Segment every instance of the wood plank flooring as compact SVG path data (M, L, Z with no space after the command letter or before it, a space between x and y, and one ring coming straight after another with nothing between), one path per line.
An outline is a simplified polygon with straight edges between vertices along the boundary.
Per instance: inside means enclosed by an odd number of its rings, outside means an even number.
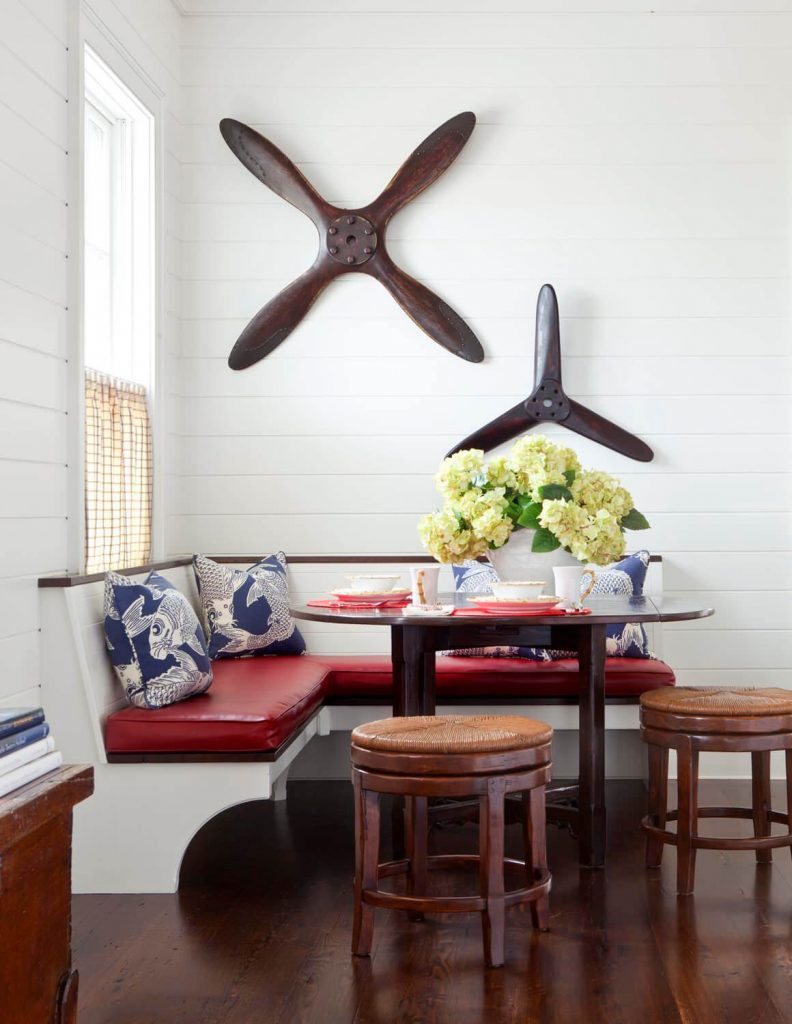
M677 900L674 887L674 851L667 848L660 871L646 872L638 825L647 798L642 782L609 782L609 860L604 873L578 869L574 840L565 832L549 828L550 869L554 872L550 934L533 933L527 908L508 911L506 965L501 971L482 967L479 915L447 915L412 924L401 914L378 911L372 959L356 960L349 955L353 843L351 788L344 782L292 782L287 803L253 802L226 812L203 829L185 858L179 895L75 896L73 948L80 973L80 1024L483 1024L600 1024L710 1024L778 1024L792 1021L792 858L787 850L775 851L773 865L756 865L751 853L700 852L696 896ZM749 802L750 784L703 782L701 803ZM434 837L435 849L471 849L475 839L475 826L450 826ZM739 834L749 823L707 822L707 834ZM476 884L474 874L440 882L456 892ZM508 829L515 852L520 830ZM775 786L776 806L784 807L780 786Z

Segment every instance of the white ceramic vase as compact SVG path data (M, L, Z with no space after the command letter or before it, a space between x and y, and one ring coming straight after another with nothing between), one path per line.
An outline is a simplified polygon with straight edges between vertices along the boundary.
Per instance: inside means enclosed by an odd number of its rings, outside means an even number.
M554 584L553 568L557 566L580 566L580 562L561 547L552 552L536 553L531 550L535 531L528 529L522 529L514 532L504 547L488 552L488 558L502 581L537 581L541 580L545 582L544 593L552 593Z

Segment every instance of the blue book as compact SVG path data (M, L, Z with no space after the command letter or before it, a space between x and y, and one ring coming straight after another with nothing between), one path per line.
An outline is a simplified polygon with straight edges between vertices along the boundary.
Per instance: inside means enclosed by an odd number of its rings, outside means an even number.
M41 723L6 737L0 740L0 757L45 738L49 732L49 725L46 723Z
M0 740L23 730L44 722L45 716L42 708L0 708Z

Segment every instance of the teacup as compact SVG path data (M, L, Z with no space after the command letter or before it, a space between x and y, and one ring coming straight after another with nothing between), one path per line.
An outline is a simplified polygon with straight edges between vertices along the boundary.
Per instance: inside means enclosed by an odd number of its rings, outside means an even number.
M412 604L419 607L432 607L437 605L440 565L430 565L411 568L412 598Z
M354 593L387 593L394 589L400 578L400 574L357 574L347 576L350 591Z
M593 570L585 568L581 565L554 567L555 591L562 603L562 607L569 608L579 607L583 600L592 592L596 579L596 574ZM582 590L582 578L584 574L590 575L590 583Z
M547 581L527 581L497 581L492 583L492 591L495 597L506 599L522 600L541 595Z

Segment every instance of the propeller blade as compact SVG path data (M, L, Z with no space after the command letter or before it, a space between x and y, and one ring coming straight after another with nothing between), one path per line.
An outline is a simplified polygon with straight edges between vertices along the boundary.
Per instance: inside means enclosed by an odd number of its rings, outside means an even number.
M608 448L637 461L646 462L652 461L654 454L652 450L646 443L600 415L570 399L570 414L563 422L563 426Z
M228 358L228 364L231 369L240 370L247 368L271 353L291 332L300 322L323 289L338 273L341 265L322 258L307 271L279 293L259 311L242 332Z
M243 165L260 181L319 225L334 215L334 208L321 197L297 168L273 143L245 124L230 118L220 120L220 131L226 143Z
M384 250L380 250L375 258L361 268L377 278L389 291L411 319L430 337L452 353L470 362L478 363L484 359L484 351L477 337L463 319L437 295L399 268L390 258Z
M534 386L538 387L544 380L549 379L561 384L561 361L558 301L554 288L549 284L544 284L540 290L537 302L536 317Z
M465 449L474 448L489 451L525 432L537 425L539 421L527 413L525 402L521 402L466 438L447 453L447 457Z
M370 213L383 227L396 212L436 180L454 161L472 133L476 123L475 115L471 112L463 112L451 118L428 136L409 156L380 195L369 207Z

